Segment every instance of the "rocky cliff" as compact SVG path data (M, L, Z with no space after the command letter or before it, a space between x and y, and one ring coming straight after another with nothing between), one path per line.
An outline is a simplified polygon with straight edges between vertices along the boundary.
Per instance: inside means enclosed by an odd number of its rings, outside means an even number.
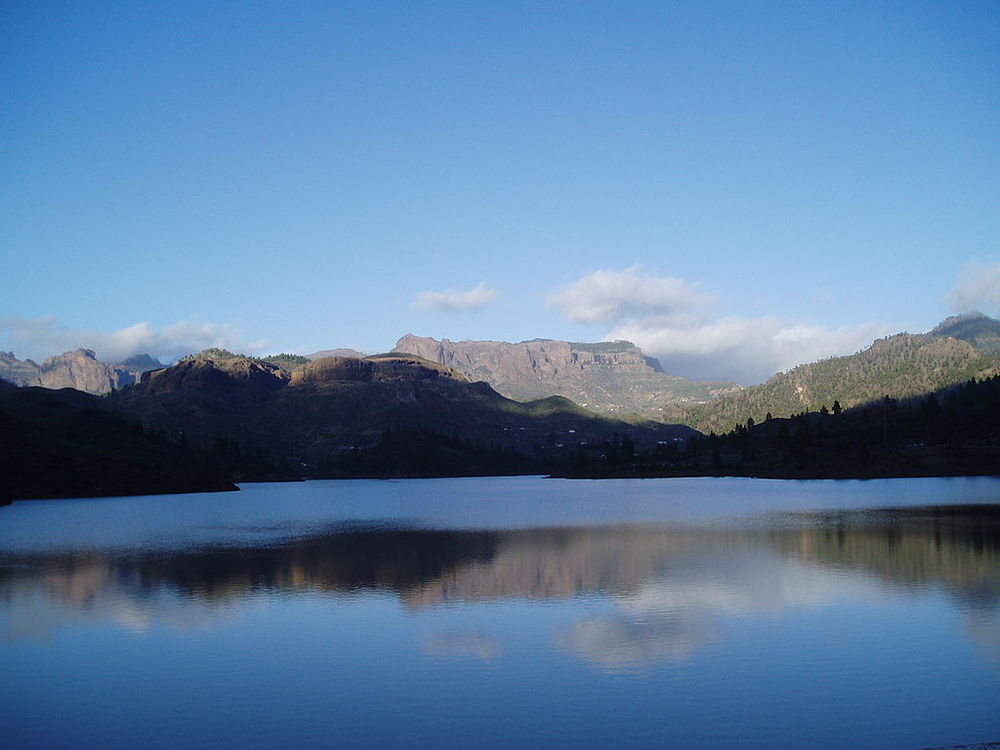
M0 380L20 387L41 385L40 366L30 358L25 361L18 360L13 352L0 352Z
M439 340L408 334L397 341L395 351L413 354L458 370L472 380L486 381L502 395L522 401L560 395L593 410L608 414L636 413L648 418L662 420L673 416L680 408L709 401L720 393L739 388L735 384L696 382L664 373L657 360L645 356L639 348L627 341L584 343L539 339L519 343Z
M135 383L135 376L126 370L117 366L99 361L92 350L80 349L47 359L40 367L41 386L52 389L71 388L93 394L102 394Z

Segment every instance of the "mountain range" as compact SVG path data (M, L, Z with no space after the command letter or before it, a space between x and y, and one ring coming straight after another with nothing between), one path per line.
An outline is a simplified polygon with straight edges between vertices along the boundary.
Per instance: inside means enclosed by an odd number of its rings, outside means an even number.
M900 399L971 378L990 376L1000 365L1000 321L980 313L950 317L927 333L890 336L853 355L828 358L778 373L761 385L742 387L735 383L693 381L665 373L659 362L628 341L587 343L542 339L513 343L489 341L452 341L408 334L398 339L394 351L441 364L473 381L484 381L506 398L525 402L559 395L592 411L627 420L646 419L687 424L703 432L723 432L750 419L760 422L768 413L779 416L817 410L838 400L842 409L887 395ZM67 387L98 395L133 385L144 372L164 367L149 355L139 355L119 364L99 362L93 351L81 349L47 359L40 366L31 360L19 361L12 352L0 352L0 379L22 386ZM217 348L197 355L218 361L241 358L273 364L289 376L309 362L334 356L361 359L366 355L351 349L331 349L304 356L288 353L253 359Z
M981 473L991 466L999 423L1000 321L976 314L949 318L926 334L899 334L882 339L857 354L801 365L752 387L692 382L671 376L628 341L587 344L537 339L516 344L402 337L392 353L369 356L282 355L257 358L211 348L164 368L147 356L114 365L100 362L91 350L76 350L38 364L2 354L3 377L25 387L1 384L0 441L4 443L6 476L0 495L31 496L169 491L200 484L215 490L229 481L348 476L411 476L545 472L578 475L645 475L724 472L774 476L845 476L861 470L869 477L919 473ZM665 424L665 414L683 411L683 424ZM701 433L721 435L723 443L699 442ZM954 388L979 382L984 387L955 395ZM659 421L638 416L641 411L659 414ZM938 447L911 450L929 439ZM86 395L81 390L108 394L104 399ZM574 394L582 405L557 392ZM946 418L930 419L937 408Z

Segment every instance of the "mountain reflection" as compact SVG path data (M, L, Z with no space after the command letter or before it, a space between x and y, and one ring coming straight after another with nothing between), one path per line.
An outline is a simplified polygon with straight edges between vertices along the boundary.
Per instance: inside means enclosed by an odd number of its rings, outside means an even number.
M298 592L341 595L380 593L394 596L413 613L447 604L523 599L552 601L595 596L615 606L587 615L555 636L558 646L605 669L639 668L648 663L683 660L724 637L726 618L825 604L856 591L860 581L901 589L938 586L959 601L975 640L993 652L997 648L1000 593L1000 516L993 506L788 516L760 528L691 530L650 526L565 528L506 531L451 531L402 528L339 528L264 546L236 545L171 552L88 552L0 556L0 630L6 638L40 634L84 618L108 619L137 631L158 623L192 628L248 598ZM428 653L485 659L499 658L503 649L488 632L443 632L425 643Z

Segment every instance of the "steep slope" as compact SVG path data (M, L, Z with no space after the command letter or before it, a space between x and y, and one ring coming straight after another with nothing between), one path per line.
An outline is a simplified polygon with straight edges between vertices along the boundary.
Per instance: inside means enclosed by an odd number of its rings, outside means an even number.
M559 395L600 413L611 415L638 414L649 419L665 420L678 413L678 407L709 401L720 393L737 388L736 384L697 382L664 374L657 360L645 356L640 349L627 341L584 343L539 339L514 344L505 342L436 340L407 334L396 343L395 350L414 354L456 369L472 380L484 381L508 398L525 401Z
M689 409L680 420L704 432L725 432L750 419L760 423L769 412L776 417L829 408L837 401L843 409L888 396L899 399L924 393L975 377L985 377L996 373L1000 360L965 340L935 333L962 327L962 321L952 318L928 334L899 334L876 341L868 348L854 355L831 358L800 366L775 375L765 383L722 396L714 402ZM972 340L999 322L987 318L990 324L977 323Z
M227 476L214 465L206 455L145 432L139 422L126 419L110 410L105 400L71 389L54 390L35 387L19 388L0 382L0 500L214 491L236 489Z
M568 455L580 443L594 444L628 434L636 444L649 446L696 434L687 427L648 423L637 426L598 416L567 401L522 404L500 396L484 382L473 383L453 369L410 355L382 355L363 359L336 357L314 361L295 371L290 378L278 368L246 358L221 361L208 358L187 359L176 366L144 375L140 383L110 398L115 407L170 435L184 434L191 444L208 447L221 441L241 452L291 466L307 476L353 473L372 475L437 473L450 474L540 470Z

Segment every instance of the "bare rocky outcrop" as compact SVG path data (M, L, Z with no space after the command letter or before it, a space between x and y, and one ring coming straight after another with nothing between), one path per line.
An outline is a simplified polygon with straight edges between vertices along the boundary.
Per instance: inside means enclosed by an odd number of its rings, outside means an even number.
M134 383L135 379L134 375L123 368L99 361L94 351L87 349L79 349L47 359L40 367L41 386L52 389L71 388L95 395L103 394Z
M31 386L41 386L40 366L31 359L24 361L17 359L13 352L0 352L0 380L20 387Z

